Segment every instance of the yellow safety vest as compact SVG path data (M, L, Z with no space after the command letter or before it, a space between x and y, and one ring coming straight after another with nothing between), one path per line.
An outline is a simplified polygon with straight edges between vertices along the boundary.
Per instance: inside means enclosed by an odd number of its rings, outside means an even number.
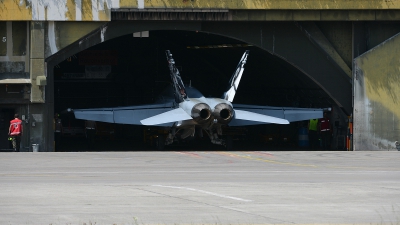
M312 130L317 131L317 129L318 119L311 119L309 122L309 130Z

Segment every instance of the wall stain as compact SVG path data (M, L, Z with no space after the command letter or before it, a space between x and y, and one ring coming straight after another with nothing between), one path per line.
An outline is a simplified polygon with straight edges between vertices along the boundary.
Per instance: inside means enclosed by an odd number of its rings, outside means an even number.
M400 72L399 66L400 64L400 59L396 56L400 56L400 34L398 34L364 54L355 59L357 69L355 88L354 105L355 119L355 142L360 146L370 147L370 150L382 149L387 150L394 149L394 143L400 136Z
M386 0L387 1L377 0L366 1L364 0L336 0L338 1L324 0L318 1L317 5L314 0L283 1L281 0L218 0L220 1L211 0L144 0L145 8L202 8L207 9L211 8L216 9L250 9L254 10L258 9L263 10L269 9L304 10L315 10L338 9L348 10L355 9L367 10L386 9L400 9L400 1ZM0 20L47 20L68 21L75 20L75 10L76 0L0 0ZM107 7L101 8L94 13L99 13L99 19L105 21L110 21L110 7L113 1L107 0L96 0L95 3L106 3ZM92 0L82 0L82 19L88 21L93 20L92 4ZM137 8L139 3L135 0L119 0L119 8ZM46 17L45 12L45 7L49 7L47 12L52 14ZM56 7L60 5L63 7Z

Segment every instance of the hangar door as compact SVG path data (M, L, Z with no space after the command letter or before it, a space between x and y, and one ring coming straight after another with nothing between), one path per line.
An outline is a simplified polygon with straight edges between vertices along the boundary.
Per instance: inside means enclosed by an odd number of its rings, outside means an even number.
M399 33L354 60L355 66L353 71L354 87L354 127L353 136L354 150L397 150L395 144L396 141L400 142L400 46L400 33Z

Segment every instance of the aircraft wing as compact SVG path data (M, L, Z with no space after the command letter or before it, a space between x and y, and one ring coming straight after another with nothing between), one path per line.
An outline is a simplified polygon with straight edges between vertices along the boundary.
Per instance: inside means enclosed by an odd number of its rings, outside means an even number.
M279 107L261 106L251 105L233 104L234 110L239 112L239 117L235 116L228 126L239 126L254 125L263 124L267 123L261 120L257 121L251 119L255 117L249 117L249 119L243 118L241 111L250 112L265 115L271 117L270 123L275 123L282 124L279 119L284 119L290 122L306 120L318 118L323 118L323 109L309 108L301 108Z
M103 122L123 124L142 125L154 125L171 126L174 122L179 121L185 120L192 119L189 115L181 113L183 110L179 108L175 108L172 102L168 103L162 104L154 104L135 106L108 108L80 109L74 109L75 118L79 119L96 121Z

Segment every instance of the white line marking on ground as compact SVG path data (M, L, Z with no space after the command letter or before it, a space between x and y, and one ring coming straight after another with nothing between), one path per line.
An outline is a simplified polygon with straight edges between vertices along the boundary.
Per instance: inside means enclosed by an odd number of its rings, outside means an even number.
M194 191L207 194L212 195L219 197L233 199L235 200L247 202L251 202L253 200L249 200L235 197L223 195L211 192L200 190L192 188L182 187L173 186L155 185L151 185L154 187L163 187L167 188L182 189L187 190Z

